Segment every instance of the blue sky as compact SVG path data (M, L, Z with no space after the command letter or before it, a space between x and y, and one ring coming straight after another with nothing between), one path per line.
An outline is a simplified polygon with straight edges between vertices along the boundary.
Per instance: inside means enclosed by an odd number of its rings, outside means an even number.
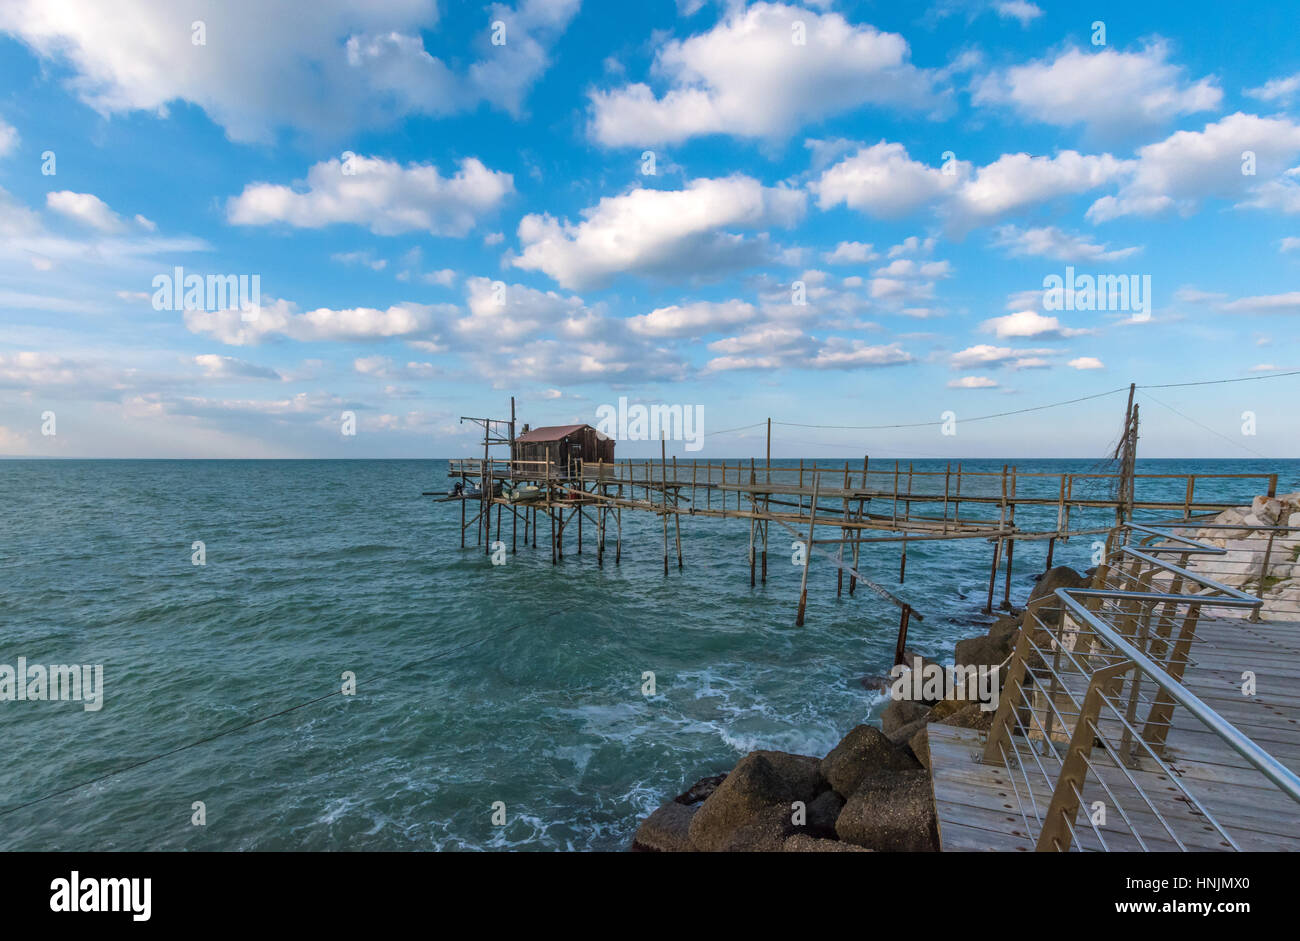
M486 6L409 0L343 3L12 0L0 13L0 455L139 457L432 457L474 453L474 430L459 415L507 415L512 393L530 423L595 422L598 406L619 401L703 406L706 456L761 454L762 429L721 433L767 419L825 425L933 424L905 429L778 428L777 456L1101 456L1122 422L1124 395L964 426L963 419L1145 385L1220 378L1246 382L1141 391L1145 456L1300 457L1297 376L1268 376L1300 368L1300 62L1286 5L1149 4L996 2L745 4L686 0L619 5L540 0ZM1151 302L1140 310L1048 309L1043 283L1067 272L1149 278ZM258 278L257 316L204 301L180 310L156 302L156 277L184 273ZM656 442L621 442L620 456L658 454ZM955 414L957 434L942 435L942 413Z

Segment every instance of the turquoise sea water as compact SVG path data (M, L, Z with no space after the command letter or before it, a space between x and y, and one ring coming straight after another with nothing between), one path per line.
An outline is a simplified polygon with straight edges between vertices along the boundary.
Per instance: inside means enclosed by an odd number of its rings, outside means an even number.
M68 702L0 702L0 850L621 849L640 817L699 777L727 769L754 747L820 754L882 705L859 681L889 668L898 611L866 590L836 599L834 569L813 559L806 626L793 627L800 574L774 524L768 585L750 589L743 520L683 519L685 570L662 573L662 532L657 517L625 511L622 565L597 570L592 528L581 557L571 528L562 564L553 567L545 538L495 567L479 548L459 549L459 505L433 503L419 493L447 486L444 461L0 461L0 663L104 664L105 702L97 713ZM912 625L911 646L941 656L980 620L991 549L983 540L910 544L906 584L897 586L898 545L867 548L861 569L912 602L926 619ZM357 696L333 697L9 814L10 808L339 689L343 671L356 673ZM1300 490L1298 461L1142 461L1140 473L1279 471L1279 491ZM1047 546L1025 543L1016 547L1012 601L1024 602ZM1057 546L1056 563L1089 567L1089 539ZM1019 470L1087 471L1089 461L1018 461ZM1258 488L1241 482L1216 487L1224 499L1246 501ZM1181 500L1182 485L1153 483L1146 492ZM656 673L656 696L642 696L643 672ZM195 801L206 804L206 826L190 823ZM196 539L206 546L206 566L191 564ZM1001 461L967 461L966 469L1001 469ZM491 822L497 801L506 804L506 825Z

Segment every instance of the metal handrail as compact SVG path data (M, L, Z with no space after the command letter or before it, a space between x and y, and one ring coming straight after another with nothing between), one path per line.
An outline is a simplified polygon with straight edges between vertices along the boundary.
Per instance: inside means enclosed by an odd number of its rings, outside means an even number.
M986 745L983 759L1005 763L1013 781L1021 775L1034 813L1027 813L1018 785L1015 792L1022 818L1041 849L1080 849L1077 815L1089 774L1108 796L1140 848L1150 848L1102 773L1089 754L1095 746L1105 750L1176 847L1187 848L1172 825L1182 818L1156 808L1157 792L1147 793L1125 766L1142 751L1182 793L1178 799L1218 832L1227 848L1240 849L1238 843L1162 758L1174 710L1179 706L1289 798L1300 804L1300 778L1191 691L1181 681L1202 608L1248 609L1258 613L1262 599L1159 558L1158 553L1225 555L1227 550L1132 522L1116 528L1178 543L1170 546L1119 546L1110 558L1132 560L1136 566L1104 566L1094 583L1102 587L1112 578L1129 579L1137 588L1062 588L1051 597L1062 614L1054 627L1039 614L1047 599L1031 603L1013 658L1011 675ZM1174 576L1174 591L1146 591L1156 569ZM1052 793L1051 806L1041 810L1030 777L1040 780ZM1054 635L1049 650L1034 642L1035 624ZM1031 745L1024 755L1016 739L1043 739L1042 751ZM1111 848L1095 821L1091 829L1102 849ZM1063 734L1070 742L1063 751L1049 743ZM1114 714L1103 726L1097 713L1099 706ZM1148 636L1151 620L1166 626ZM1155 644L1170 654L1161 663ZM1071 638L1091 636L1082 648ZM1139 722L1136 710L1139 705L1149 713ZM1073 705L1072 709L1056 698L1063 693ZM1088 684L1086 695L1072 676ZM1183 584L1198 594L1178 592ZM1176 639L1169 631L1181 622ZM1118 721L1115 733L1103 729ZM1116 604L1089 605L1096 599ZM1173 616L1171 606L1186 610Z
M1055 594L1070 610L1072 614L1088 622L1091 627L1174 699L1176 703L1183 706L1296 801L1300 803L1300 778L1232 725L1179 682L1170 677L1164 669L1071 596L1072 589L1057 589ZM1250 599L1258 606L1258 599Z

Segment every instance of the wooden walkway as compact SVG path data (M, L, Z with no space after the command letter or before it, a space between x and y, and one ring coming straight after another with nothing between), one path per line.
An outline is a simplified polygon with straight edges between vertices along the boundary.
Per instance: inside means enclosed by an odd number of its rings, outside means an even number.
M1183 683L1189 690L1289 769L1300 773L1300 623L1289 621L1246 622L1227 618L1202 621ZM928 727L932 781L943 850L1033 851L1039 827L1034 813L1044 814L1051 800L1051 789L1029 759L1031 740L1020 738L1015 742L1033 770L1027 777L1018 769L979 763L987 733L933 724ZM1233 849L1149 756L1122 770L1099 748L1091 756L1097 771L1090 772L1082 790L1083 804L1073 830L1080 850L1181 850L1160 821L1163 817L1189 851L1220 851ZM1175 708L1164 759L1194 798L1226 829L1241 850L1300 850L1300 806L1185 710ZM1099 839L1085 815L1095 800L1106 803L1107 817ZM1242 695L1243 672L1255 673L1256 695ZM1119 737L1117 720L1106 721L1103 710L1101 729L1108 739ZM1049 757L1041 760L1054 777L1058 765Z

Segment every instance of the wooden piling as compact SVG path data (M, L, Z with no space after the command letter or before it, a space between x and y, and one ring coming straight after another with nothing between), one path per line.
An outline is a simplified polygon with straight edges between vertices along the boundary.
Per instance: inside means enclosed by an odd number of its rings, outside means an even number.
M812 501L812 508L809 519L808 535L805 548L804 563L801 581L800 596L795 626L802 627L804 623L807 598L807 590L808 570L810 566L813 549L813 535L820 478L815 473L814 478Z

